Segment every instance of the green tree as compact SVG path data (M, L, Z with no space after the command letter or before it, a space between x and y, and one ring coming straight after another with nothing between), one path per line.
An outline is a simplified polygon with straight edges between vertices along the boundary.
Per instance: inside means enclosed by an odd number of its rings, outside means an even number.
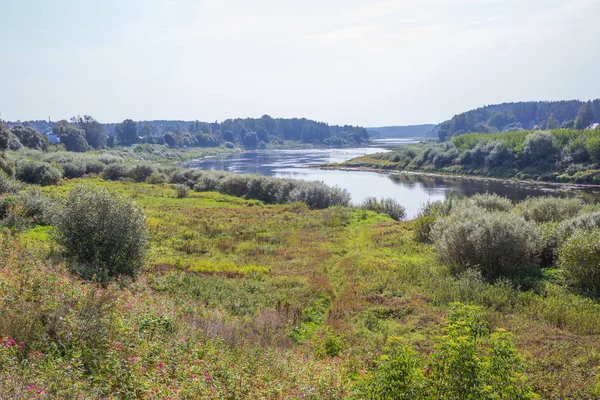
M557 129L559 128L559 124L556 118L554 113L551 113L547 121L547 124L546 129L553 130L553 129Z
M19 140L23 145L29 148L46 151L48 149L49 143L47 137L41 134L34 129L30 127L25 127L21 125L17 125L10 130Z
M138 142L138 132L137 125L134 121L130 119L126 119L115 127L115 131L119 144L126 146L130 146Z
M0 123L0 152L2 152L7 149L9 145L10 135L11 133L5 125L1 122Z
M85 138L89 145L95 149L102 148L106 147L107 143L107 137L104 126L92 117L87 115L83 116L84 117L78 116L71 118L72 123L85 132Z
M588 103L583 104L580 109L576 118L574 127L581 130L588 128L593 121L594 121L595 117L592 105L589 101Z
M84 152L88 150L89 146L85 138L85 132L81 129L74 126L62 124L53 128L53 133L59 137L61 142L65 145L67 151L78 152Z

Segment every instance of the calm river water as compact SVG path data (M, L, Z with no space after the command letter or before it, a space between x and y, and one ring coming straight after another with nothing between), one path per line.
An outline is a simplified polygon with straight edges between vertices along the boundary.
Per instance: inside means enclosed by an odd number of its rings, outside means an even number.
M321 181L329 185L348 189L354 203L360 203L366 196L393 197L405 207L409 218L415 217L423 203L429 200L442 200L448 197L451 191L458 197L473 195L477 193L496 193L514 200L520 200L530 196L550 195L559 196L568 196L579 195L600 200L600 191L580 191L570 190L557 191L539 186L510 184L494 181L469 180L412 175L398 174L393 175L375 172L324 170L314 167L317 165L336 162L343 162L363 155L388 151L386 147L414 143L412 139L377 140L371 147L340 149L265 150L249 151L240 153L223 155L213 158L194 161L190 163L189 167L210 170L222 170L243 173L292 178L314 181Z

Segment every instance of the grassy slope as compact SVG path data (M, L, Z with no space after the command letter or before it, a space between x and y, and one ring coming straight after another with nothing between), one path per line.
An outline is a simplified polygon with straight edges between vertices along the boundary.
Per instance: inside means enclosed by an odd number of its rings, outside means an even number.
M301 205L266 206L258 202L211 193L191 193L189 198L177 199L171 187L85 179L85 182L110 187L133 197L146 212L153 240L146 269L137 282L124 288L111 287L94 291L92 286L71 277L61 263L52 259L56 251L46 228L35 228L13 238L1 233L0 296L7 306L1 312L4 335L22 338L29 363L0 368L0 397L27 397L32 391L75 398L136 396L161 398L193 396L207 398L336 398L349 396L354 384L368 371L388 336L396 335L424 356L430 352L444 324L450 302L460 301L484 306L491 327L502 327L515 333L516 345L529 364L527 374L543 398L580 398L589 395L600 360L597 336L600 332L600 312L596 303L563 292L549 281L541 279L530 292L518 291L503 283L489 285L468 278L455 279L436 261L431 247L412 240L412 222L394 222L385 216L353 209L311 211ZM59 328L57 335L65 343L72 341L96 356L86 359L86 351L68 348L51 351L38 338L51 315L75 325ZM318 344L327 324L344 340L344 350L340 358L323 358ZM92 302L91 293L116 299L110 310L81 325ZM70 330L100 332L109 340L101 345L67 335ZM45 190L60 196L82 181L75 180ZM40 349L44 360L34 358Z

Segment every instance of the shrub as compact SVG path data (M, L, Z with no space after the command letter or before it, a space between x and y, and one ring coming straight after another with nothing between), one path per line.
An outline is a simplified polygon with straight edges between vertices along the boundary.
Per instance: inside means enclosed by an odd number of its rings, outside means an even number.
M383 198L380 200L374 197L368 197L361 203L360 207L365 210L371 210L379 213L383 213L389 215L393 220L400 221L406 217L406 209L392 198Z
M170 177L169 182L173 184L184 184L191 188L193 188L196 182L202 175L202 171L198 170L190 169L179 169L174 172Z
M249 175L230 174L223 179L222 179L219 185L219 192L229 195L234 196L241 197L247 194L248 188L248 183L253 177Z
M19 191L22 187L22 185L18 182L11 178L2 171L0 171L0 194L9 193L15 193Z
M85 173L88 174L99 174L103 172L105 165L105 164L95 160L90 160L86 162L86 169Z
M110 164L103 170L102 175L103 179L108 180L117 180L123 178L129 177L129 169L127 165L121 164Z
M189 188L187 185L181 184L177 184L179 185L175 185L176 194L177 198L184 198L188 197L189 193Z
M593 212L586 214L580 215L569 220L564 221L559 224L554 233L554 240L559 247L563 243L577 230L593 230L600 227L600 212Z
M559 249L559 264L564 270L564 274L567 282L577 288L595 295L600 294L600 229L595 229L590 231L580 230L576 231Z
M415 220L413 234L414 240L425 243L431 243L431 232L438 217L440 218L446 216L451 212L453 205L453 196L452 191L449 198L446 202L438 201L433 202L428 201L422 206L417 218Z
M147 180L152 174L156 172L155 168L149 165L142 164L138 164L129 171L129 175L134 181L139 182L143 182Z
M473 268L480 269L483 276L488 279L509 275L517 271L523 265L537 262L540 238L536 226L517 215L499 212L488 212L475 207L461 207L456 209L447 217L438 220L434 226L432 235L437 255L441 261L458 269Z
M365 398L374 400L385 399L410 400L423 398L425 380L420 368L420 361L412 350L408 347L403 345L398 337L391 337L387 339L383 355L381 355L377 361L377 368L372 375L363 385L362 391Z
M579 199L567 199L552 197L537 197L528 199L519 203L515 208L516 213L523 216L527 220L539 223L558 222L574 217L581 211L584 206L584 202Z
M213 191L218 191L220 181L216 175L212 174L205 174L199 178L197 182L194 186L194 191L198 192Z
M45 185L49 185L56 184L62 176L60 171L49 164L45 162L27 161L17 165L16 175L17 179L21 180L27 183Z
M69 179L82 177L86 172L86 164L81 161L72 161L74 162L69 162L62 165L63 171L63 176Z
M501 211L506 212L512 210L513 206L512 202L508 198L500 196L496 194L480 194L478 193L463 201L469 204L478 207L491 212L496 211Z
M289 201L294 202L304 202L310 209L322 209L334 206L350 206L350 196L347 190L336 187L330 187L321 182L300 182L298 186L290 192Z
M166 177L162 174L155 171L146 179L146 182L150 184L161 184L165 182L166 181Z
M0 153L0 173L4 173L10 177L14 176L14 169L12 163L10 162Z
M53 209L52 204L48 198L44 196L39 188L33 188L2 199L2 203L0 206L0 217L5 225L13 227L22 227L30 223L37 225L49 225L51 222Z
M106 165L115 164L123 160L121 159L123 158L114 155L112 154L105 153L98 156L98 161Z
M79 271L86 277L97 276L100 280L121 275L132 276L141 268L147 244L147 237L144 214L133 202L122 197L116 193L87 186L79 186L70 192L63 208L58 212L56 224L58 242L64 246L68 258L85 266Z

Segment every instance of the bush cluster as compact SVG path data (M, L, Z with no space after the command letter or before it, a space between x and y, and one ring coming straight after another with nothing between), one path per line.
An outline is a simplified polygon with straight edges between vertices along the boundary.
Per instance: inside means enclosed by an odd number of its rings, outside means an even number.
M406 217L406 209L400 204L392 198L383 198L379 200L375 197L368 197L361 203L360 207L365 210L369 210L389 215L393 220L400 221Z

